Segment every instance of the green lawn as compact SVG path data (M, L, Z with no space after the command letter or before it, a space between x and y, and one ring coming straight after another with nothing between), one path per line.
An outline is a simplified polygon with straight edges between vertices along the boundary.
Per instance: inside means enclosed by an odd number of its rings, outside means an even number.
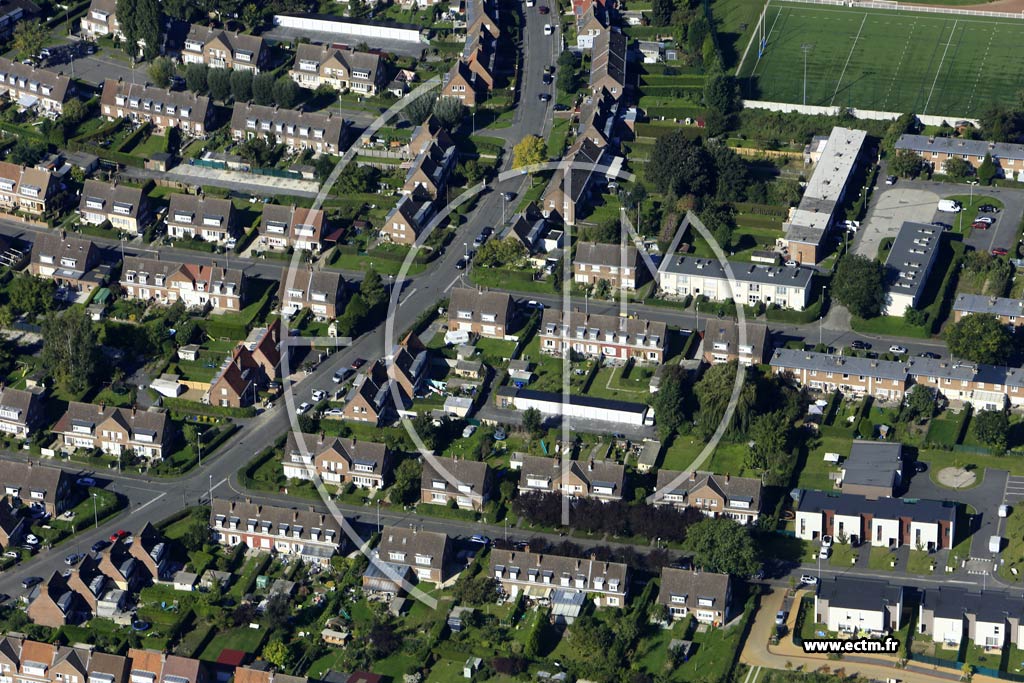
M164 152L166 148L166 136L162 136L157 134L151 134L138 143L130 150L122 150L126 152L143 159L150 159L154 154Z
M921 327L907 323L902 316L880 316L869 319L865 319L852 315L851 326L855 331L867 334L907 337L912 338L927 339L931 337L929 331Z
M390 259L378 258L374 259L373 254L340 254L335 251L329 263L329 267L345 270L360 271L366 272L371 267L382 275L399 275L404 262ZM421 263L412 262L406 271L406 275L416 275L422 273L427 266Z
M834 543L832 549L832 553L829 559L830 565L834 567L848 568L852 566L854 558L858 557L860 553L848 543L844 544Z
M1024 506L1015 506L1006 520L1002 535L1009 540L1002 554L1003 563L998 566L998 574L1004 580L1018 583L1024 580ZM1014 576L1011 568L1018 569L1018 574Z
M1024 63L1005 64L989 54L993 39L1014 44L1024 40L1024 22L977 17L925 14L909 11L869 10L831 6L823 7L777 2L769 7L765 20L770 32L762 58L753 49L740 69L744 97L783 102L804 102L810 105L853 107L884 111L906 111L953 116L975 116L990 104L1013 104L1017 84L1024 78ZM806 56L807 82L803 80L804 65L799 46L810 43Z
M690 464L699 454L705 444L693 435L677 435L663 454L661 467L665 469L684 471L688 469Z
M262 629L252 629L245 627L238 627L214 636L200 654L199 659L209 662L217 659L223 649L235 649L250 653L258 654L264 638L267 632Z
M928 575L933 574L932 565L935 560L934 556L924 551L920 551L916 549L911 549L905 569L908 573Z
M892 571L895 569L891 565L891 561L895 559L896 555L887 548L881 547L871 547L868 567L873 570L879 570Z

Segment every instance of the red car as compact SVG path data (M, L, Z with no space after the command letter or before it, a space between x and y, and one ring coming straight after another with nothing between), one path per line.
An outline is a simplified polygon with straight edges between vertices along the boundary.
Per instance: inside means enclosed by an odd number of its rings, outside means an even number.
M109 540L112 542L115 542L128 536L130 533L123 529L117 531L111 535Z
M358 358L352 362L351 366L350 366L352 370L357 370L365 364L366 360L362 358Z
M550 9L546 6L539 6L538 9L539 14L543 15L547 15L550 11Z
M987 223L983 222L973 222L971 225L972 228L978 230L986 230L991 226Z
M995 256L1005 256L1008 254L1008 250L1004 248L995 248L990 252Z

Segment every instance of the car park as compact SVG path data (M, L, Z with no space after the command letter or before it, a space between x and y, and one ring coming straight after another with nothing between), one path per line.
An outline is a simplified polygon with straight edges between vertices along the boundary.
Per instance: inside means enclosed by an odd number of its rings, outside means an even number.
M306 402L302 402L296 409L296 414L300 415L304 414L309 411L312 407L311 403Z
M891 353L900 355L908 353L907 348L896 344L894 344L889 347L888 351Z

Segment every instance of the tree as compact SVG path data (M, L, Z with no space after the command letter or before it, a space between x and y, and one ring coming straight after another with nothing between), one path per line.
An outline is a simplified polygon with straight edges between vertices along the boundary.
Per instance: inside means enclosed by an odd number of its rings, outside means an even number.
M55 308L54 298L56 291L56 284L51 280L45 280L26 273L21 273L11 283L8 290L9 304L12 309L19 314L26 314L32 318L51 311Z
M294 108L299 98L300 94L298 86L289 76L285 75L278 78L273 87L274 102L283 109L290 109Z
M707 148L713 160L717 178L715 194L716 198L722 201L742 201L746 199L751 182L750 174L746 162L728 146L723 144L710 144ZM638 185L638 189L644 186Z
M390 494L390 499L393 504L408 504L419 498L420 492L421 466L415 459L404 459L395 470L395 481Z
M249 3L243 7L241 17L243 24L251 31L261 27L264 21L264 12L261 7L253 3Z
M718 72L706 78L704 88L704 101L706 106L725 115L730 115L738 111L741 105L739 86L734 76Z
M651 20L653 25L658 26L669 26L671 22L673 12L675 11L675 4L674 0L654 0L652 4L652 11Z
M33 166L39 162L47 152L47 146L44 142L32 139L25 136L19 136L9 155L9 160L17 164L25 166Z
M1005 410L983 410L973 416L971 425L977 439L987 445L997 454L1001 454L1007 450L1010 427L1008 416Z
M959 321L947 325L944 333L948 348L953 356L985 364L1005 364L1012 352L1013 346L1013 337L1004 324L993 314L972 314L962 317Z
M987 152L982 162L977 169L977 177L980 184L985 185L990 185L995 176L997 171L995 165L992 160L990 153Z
M768 470L777 464L779 458L788 452L788 441L790 430L790 423L787 416L781 411L775 411L755 417L752 422L749 435L752 444L746 458L746 466L753 469Z
M715 182L714 165L712 158L700 142L689 139L685 131L681 129L660 138L658 153L652 156L646 167L646 176L660 192L673 194L678 197L688 194L703 196L709 193Z
M227 102L231 96L231 71L221 68L213 68L208 71L207 80L207 84L209 91L209 95L212 99Z
M756 386L749 379L746 368L739 368L737 363L734 361L729 363L717 364L708 369L694 387L695 402L699 407L695 417L695 430L700 437L706 439L711 437L722 422L735 385L737 372L744 372L744 382L732 422L728 427L727 433L737 437L746 433L751 421L756 415Z
M935 408L935 397L930 389L923 385L914 385L906 395L901 416L904 420L909 421L932 418Z
M524 429L535 439L539 439L546 433L543 416L539 410L535 408L529 408L522 412L522 424Z
M361 294L351 296L343 314L338 320L339 333L344 336L357 336L361 329L370 311L369 307Z
M208 88L208 78L209 68L204 64L191 63L186 66L185 77L186 87L191 91L198 94L205 94Z
M897 150L894 155L890 158L889 164L889 168L892 173L900 177L912 179L916 178L924 172L926 167L926 162L917 154L911 150Z
M711 231L715 239L723 250L728 249L731 242L732 233L736 226L735 215L735 210L732 204L716 200L707 203L700 214L700 218L707 229Z
M77 125L86 118L88 112L85 104L79 98L71 98L63 106L61 114L61 120L73 126Z
M657 416L657 427L662 440L667 440L687 419L686 397L689 384L688 373L683 366L676 364L670 364L665 367L658 390L649 399L651 406Z
M527 250L520 241L512 236L502 239L496 239L488 240L479 250L474 262L477 266L496 267L511 267L520 264L527 257Z
M595 283L593 295L595 299L609 299L612 291L611 284L608 279L601 278Z
M685 549L694 553L694 564L707 571L725 573L737 577L748 577L754 574L760 565L757 549L748 528L726 517L704 519L689 527L684 545Z
M170 85L171 79L175 72L175 68L174 64L169 58L160 56L152 61L147 70L148 75L155 85L161 88L166 88Z
M459 127L466 113L466 108L462 101L455 97L439 97L433 105L433 115L443 127L450 131L452 131Z
M547 150L547 144L543 139L535 135L527 135L518 143L513 147L513 168L520 168L542 163L548 161Z
M375 309L387 301L388 295L380 275L375 269L371 268L366 273L360 285L360 294L365 300L370 309Z
M986 139L998 142L1015 142L1024 130L1024 112L1007 108L999 104L994 104L980 114L979 122Z
M98 346L94 329L88 314L83 311L70 310L61 315L49 313L43 321L42 328L43 345L42 354L43 364L53 376L57 383L72 394L79 394L89 388L95 372L98 354Z
M833 279L832 294L836 300L845 306L855 315L862 318L869 318L877 316L881 313L885 301L884 282L884 270L881 263L863 256L854 254L847 254L840 262Z
M428 92L412 100L403 110L403 115L412 125L421 125L432 113L437 96L436 92Z
M253 98L254 102L259 105L266 106L272 105L274 101L274 88L275 80L273 72L265 72L258 73L253 79L252 88Z
M42 49L49 36L44 21L22 21L17 23L14 31L12 44L18 59L36 58Z
M262 653L263 659L272 664L282 671L288 668L291 659L290 652L281 639L276 638L269 641L264 647Z
M254 79L252 72L245 70L236 70L231 73L230 81L231 93L235 101L240 102L249 102L252 98L253 83Z
M123 48L133 61L137 58L139 50L139 42L144 41L143 55L147 59L153 59L159 52L159 47L161 43L161 33L164 21L160 5L158 0L116 0L116 13L120 27L125 36Z
M974 171L970 163L959 157L950 157L943 163L943 172L948 176L956 180L964 180L973 175Z
M314 162L316 177L321 183L326 182L330 175L333 171L337 163L336 159L327 154L321 154Z
M255 137L242 142L238 148L238 153L250 164L257 167L264 167L273 166L283 153L285 145L277 143L276 137L273 133L269 133L264 137Z

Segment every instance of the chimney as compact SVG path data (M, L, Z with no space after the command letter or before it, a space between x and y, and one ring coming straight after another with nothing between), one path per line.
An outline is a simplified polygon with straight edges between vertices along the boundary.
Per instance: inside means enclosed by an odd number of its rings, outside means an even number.
M252 502L252 501L251 497L247 497L249 496L245 497L245 501L247 504L251 504Z
M530 551L530 547L528 543L524 548L524 552L529 553ZM31 462L30 460L29 462Z
M137 405L133 404L132 408L131 417L134 420L136 416L137 412Z
M728 483L730 482L730 475L727 473L725 476L725 482Z
M591 458L588 463L588 471L593 471L594 467L594 462L593 458Z
M690 476L690 480L691 482L695 482L696 480L696 473L695 471L691 471Z
M105 411L105 403L101 402L101 403L98 408L98 414L102 415Z
M318 445L322 445L324 442L325 436L325 432L322 430L319 435Z
M592 552L590 555L590 560L592 561L596 561L596 554Z

